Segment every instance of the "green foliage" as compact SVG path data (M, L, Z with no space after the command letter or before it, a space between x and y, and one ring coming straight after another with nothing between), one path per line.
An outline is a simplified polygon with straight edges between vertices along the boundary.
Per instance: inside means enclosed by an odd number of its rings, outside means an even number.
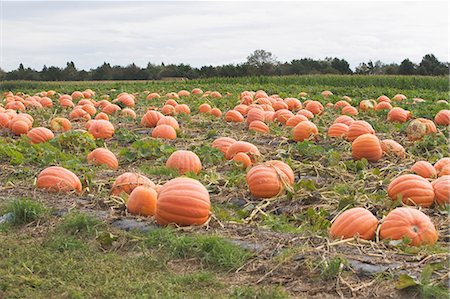
M241 266L251 255L250 253L227 240L217 236L198 235L190 236L177 234L172 230L167 228L153 230L146 234L145 244L152 248L158 248L170 256L176 258L198 258L207 265L214 266L227 270L232 270Z
M14 225L21 225L30 223L43 218L47 215L47 210L43 204L34 200L25 198L18 198L20 199L15 199L8 203L5 210L6 213L12 213L12 217L10 223Z
M342 270L344 265L347 264L347 260L345 258L341 257L335 257L330 259L326 259L321 263L320 264L320 276L325 280L329 280L336 279L339 274L340 274Z
M396 284L396 288L400 290L411 288L415 288L419 290L423 298L448 298L450 295L449 290L435 282L432 278L433 271L444 268L442 264L438 263L439 264L432 264L426 265L423 269L421 274L418 280L415 279L407 274L400 274L400 275Z
M79 212L73 212L66 215L63 219L61 223L58 228L59 230L71 235L75 235L90 236L95 235L98 231L100 229L104 227L104 223L97 218L91 215L85 213Z
M167 159L172 153L176 151L176 148L165 144L157 139L150 139L148 140L139 140L132 143L131 146L122 149L119 153L119 155L129 162L133 162L139 159L146 159L155 158L159 160Z
M259 287L241 286L234 289L230 297L230 298L241 299L280 299L289 298L288 294L280 287Z
M118 128L115 132L114 136L116 137L120 144L127 144L132 143L138 140L139 140L140 136L137 134L131 131L124 128Z
M325 148L310 141L306 141L298 142L297 143L297 147L298 155L302 158L310 159L311 160L316 159L324 155L327 151Z
M294 217L302 223L301 228L303 232L307 232L316 233L323 235L327 234L328 227L330 226L330 222L327 218L329 217L329 213L325 210L323 208L317 209L311 207L307 209L307 211Z

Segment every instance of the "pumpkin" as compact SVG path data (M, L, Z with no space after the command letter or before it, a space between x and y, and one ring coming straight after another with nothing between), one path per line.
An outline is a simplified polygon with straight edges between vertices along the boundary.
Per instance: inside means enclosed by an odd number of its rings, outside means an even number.
M8 109L21 111L25 111L26 107L25 106L22 102L16 101L12 101L14 102L10 102L5 105L5 108Z
M377 111L386 110L390 110L392 109L392 105L388 102L382 102L378 103L375 107L376 112Z
M50 125L51 130L55 132L65 132L71 130L72 126L70 121L67 119L62 117L58 117L51 120Z
M430 120L422 118L418 118L411 121L406 129L406 134L407 132L408 139L414 141L422 139L424 136L438 132L437 131L437 129L434 123Z
M347 101L341 100L337 102L334 105L334 109L342 109L343 107L350 106L350 105Z
M233 157L233 161L240 167L243 169L246 169L252 165L252 162L250 158L246 153L240 152Z
M98 113L94 119L99 120L109 120L109 116L105 113L103 112L99 112L101 113Z
M111 194L117 196L123 192L129 194L138 186L146 186L151 188L155 188L155 184L151 180L144 176L137 173L127 172L118 176L112 186Z
M202 103L199 107L199 113L210 113L212 108L211 107L209 104L205 103L203 105Z
M346 124L342 123L333 123L329 128L327 134L327 136L332 137L346 137L348 130L349 127Z
M358 111L355 107L351 106L347 106L343 108L342 109L341 114L344 115L350 115L355 116L353 115L358 115Z
M74 108L69 115L69 117L70 119L75 121L82 120L90 120L91 118L90 114L81 108L79 106L78 108Z
M308 118L309 119L313 118L314 116L315 115L311 112L305 109L302 109L298 111L297 114L298 115L302 115Z
M178 150L171 154L166 163L166 167L177 170L182 175L188 172L192 172L196 174L200 173L202 166L201 162L198 156L194 152L183 150Z
M269 128L264 122L257 120L255 120L249 124L249 130L266 134L269 133L270 129Z
M416 246L425 245L432 245L438 240L438 233L435 228L429 217L422 212L416 209L408 207L401 207L393 210L384 218L380 227L380 239L400 240L407 237L411 242L410 245Z
M246 115L249 108L249 106L241 104L240 104L236 106L232 109L238 112L243 116L245 116Z
M350 126L355 120L349 116L345 115L342 115L338 117L334 120L333 124L334 123L342 123L348 126Z
M111 104L111 103L107 105L102 109L102 112L107 113L105 114L111 115L120 110L121 110L120 106L119 106L115 104Z
M148 94L146 98L147 100L151 100L155 98L160 98L161 96L157 93L151 93L149 94Z
M127 205L127 211L131 214L135 215L148 216L152 216L156 213L157 198L158 194L154 189L144 186L138 186L133 190L128 198Z
M426 161L418 161L411 167L411 171L424 178L435 178L437 175L436 169L430 163Z
M229 160L233 159L236 154L240 152L246 153L250 157L253 162L255 162L256 158L260 156L260 152L256 146L248 142L242 141L236 141L230 145L226 153L225 152L225 157L228 161Z
M47 97L44 97L40 99L39 103L44 107L53 107L53 103L51 99Z
M381 159L383 151L382 150L381 144L377 136L370 134L364 134L357 137L352 143L352 155L353 159L358 160L365 158L371 162L375 162Z
M290 110L286 109L281 109L277 111L276 111L274 115L274 119L283 124L285 124L289 118L293 117L294 115Z
M172 126L175 130L179 129L179 125L177 120L174 117L170 116L162 116L157 123L157 126L165 124L166 125Z
M320 114L323 112L324 108L322 104L320 102L316 101L310 101L310 102L306 104L305 109L309 111L315 115Z
M295 141L302 141L313 138L314 137L318 134L318 130L315 124L309 121L303 121L294 127L293 132L293 137Z
M384 95L383 95L377 98L378 103L379 102L391 102L391 100L389 99L390 98Z
M164 105L161 109L161 113L165 115L173 115L175 114L175 110L174 106L168 105Z
M378 224L378 220L371 212L364 208L356 207L347 210L338 216L332 224L330 228L330 233L331 237L336 238L350 238L358 236L362 239L368 240L372 240L375 235Z
M186 97L190 96L190 92L186 90L181 90L178 92L178 96L181 97Z
M302 108L302 103L296 98L285 98L284 101L288 106L288 109L292 111L294 110L298 110Z
M190 92L194 95L199 95L203 94L203 91L199 88L195 88Z
M66 192L75 191L79 193L82 191L82 186L80 181L78 177L72 172L62 167L52 166L45 169L40 172L37 178L36 184L38 188L53 192Z
M440 110L436 115L434 119L434 120L437 125L441 125L448 126L450 125L450 110Z
M285 125L289 127L294 127L298 124L303 121L307 121L309 119L303 115L295 115L291 117L286 121Z
M175 106L175 110L176 114L190 114L191 112L189 106L185 104L179 104Z
M284 172L274 164L265 163L263 164L257 165L251 168L246 176L246 180L251 194L255 197L260 198L271 198L279 195L290 183Z
M80 106L76 106L82 109L88 113L91 117L97 113L96 109L92 104L93 103L87 104Z
M289 106L284 102L282 101L279 101L275 102L272 106L275 111L277 111L283 109L289 110Z
M1 112L0 115L0 128L7 128L9 127L10 117L7 113L5 113Z
M165 96L170 99L173 98L179 99L180 98L177 93L173 92L170 92L165 95Z
M233 143L237 142L235 139L227 137L220 137L216 139L215 139L212 144L211 146L219 150L223 153L226 154L226 153L228 150L228 149Z
M135 111L129 108L123 108L121 112L122 116L127 117L129 117L133 119L137 119L135 118L137 117Z
M246 120L248 124L249 124L254 121L259 121L263 122L265 117L264 115L265 113L264 111L260 109L252 108L251 110L250 108L247 114L247 118Z
M406 96L402 94L396 94L392 99L397 101L401 101L406 99Z
M322 91L321 94L322 96L327 98L331 96L332 95L334 94L330 91L328 90L324 90L326 91Z
M441 171L447 166L450 165L450 157L444 157L437 161L434 165L434 167L438 176L440 176Z
M25 120L21 119L16 119L18 120L14 120L10 121L9 126L10 129L13 134L18 135L27 134L30 128L28 123Z
M433 181L432 184L434 190L435 196L435 200L438 205L445 205L450 204L450 175L444 175Z
M376 107L376 102L372 100L362 100L359 105L359 107L362 111L366 111L374 109L375 105Z
M170 105L174 107L179 104L175 101L176 100L170 99L166 101L165 104L166 105Z
M434 200L434 191L432 186L430 182L424 178L420 176L412 174L406 174L398 177L393 180L389 185L387 190L389 197L393 200L401 199L404 204L409 205L417 205L423 207L428 207L432 205Z
M446 175L450 175L450 165L447 165L443 167L439 173L438 177L444 176Z
M403 123L407 121L411 116L410 112L399 107L394 107L388 112L387 119L389 121L391 121Z
M115 155L109 150L105 148L97 148L88 154L87 159L89 163L96 165L105 165L109 168L115 170L119 169L118 168L118 161Z
M244 120L243 115L239 112L235 110L229 110L225 115L225 120L228 122L243 122Z
M271 111L265 111L264 114L264 122L274 122L275 118L275 112Z
M82 92L78 91L74 91L71 95L72 99L84 98L83 97L83 96Z
M164 115L157 111L153 110L148 110L144 115L141 120L141 125L145 126L146 127L155 127L160 119L164 116Z
M271 160L264 163L267 165L271 165L276 167L280 170L282 171L285 176L283 180L287 180L287 181L289 185L293 185L294 183L294 173L292 169L289 165L284 162L277 160Z
M177 135L176 131L172 126L164 124L162 124L160 125L155 127L152 131L152 137L155 138L168 139L172 140L176 139Z
M368 122L359 120L355 121L349 125L349 127L347 135L347 140L352 141L353 141L358 137L364 134L375 134L375 132L371 125Z
M208 220L211 207L209 194L206 188L198 181L190 178L180 177L171 180L162 186L159 192L155 217L158 224L165 225L172 223L182 226L193 225L202 225Z
M112 137L114 135L115 129L111 122L110 122L106 120L93 120L90 125L88 129L88 132L94 136L94 138L99 139L108 139Z
M405 158L406 156L406 152L403 146L391 139L386 139L381 141L381 147L384 154L389 155L397 156L399 158Z
M210 94L212 98L222 98L222 95L217 91L212 91L214 92L210 92L212 93Z
M222 114L221 110L217 108L213 108L212 110L211 108L211 114L216 117L219 118L223 115Z
M52 131L44 127L37 127L32 129L27 133L27 137L31 139L31 143L36 144L45 142L55 137Z

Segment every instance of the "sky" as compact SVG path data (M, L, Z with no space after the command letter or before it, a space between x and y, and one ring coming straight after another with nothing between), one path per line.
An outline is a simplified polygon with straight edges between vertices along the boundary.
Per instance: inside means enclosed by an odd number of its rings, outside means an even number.
M440 61L449 61L449 1L431 2L388 1L276 2L228 2L122 1L46 1L1 1L1 28L0 67L7 71L18 68L19 63L38 70L42 69L43 65L65 67L67 61L73 61L78 69L88 70L101 65L105 61L113 65L127 65L133 62L142 67L149 63L185 63L195 67L244 62L249 54L258 49L270 50L281 62L304 58L323 59L327 57L345 58L353 68L361 62L381 60L386 63L399 63L406 57L418 63L426 53L434 53Z

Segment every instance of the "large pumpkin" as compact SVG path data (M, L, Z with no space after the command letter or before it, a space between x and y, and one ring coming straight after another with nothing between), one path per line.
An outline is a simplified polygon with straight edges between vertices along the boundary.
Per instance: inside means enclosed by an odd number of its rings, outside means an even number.
M72 172L62 167L54 166L47 168L40 172L37 178L37 187L41 189L45 189L52 192L66 192L75 191L79 193L82 191L82 186L80 181L78 177Z
M151 188L155 188L155 184L151 180L144 176L137 173L126 172L118 176L112 186L111 194L116 196L121 194L123 192L129 194L138 186L146 186Z
M399 107L394 107L388 112L387 119L389 121L391 121L403 123L407 121L411 116L410 112Z
M171 180L162 186L159 192L155 217L157 222L162 225L166 225L172 223L183 226L192 225L202 225L208 220L210 213L210 197L206 188L198 181L190 178L180 177Z
M418 161L411 167L411 171L412 171L418 175L425 178L435 178L437 175L436 170L429 162L425 161Z
M183 150L178 150L171 154L166 163L166 167L178 170L178 172L182 175L188 172L192 172L197 174L201 171L202 167L201 162L198 156L194 152Z
M377 136L370 134L363 134L355 139L352 144L352 155L353 159L358 160L365 158L369 161L374 162L378 161L382 156L382 149L381 144Z
M450 204L450 175L444 175L437 179L432 182L432 184L434 191L435 195L435 199L438 205L443 205Z
M433 186L424 178L420 176L412 174L406 174L398 177L391 182L388 187L388 194L390 198L394 200L401 199L404 204L411 205L416 205L424 207L428 207L432 205L435 197Z
M440 110L436 115L434 119L436 124L438 125L442 125L446 126L450 125L450 110Z
M247 174L246 177L247 184L252 195L258 198L269 198L274 197L280 194L286 187L291 185L291 181L284 171L271 161L271 163L265 163L252 167Z
M248 142L242 141L238 141L236 142L231 144L228 149L225 155L226 160L231 160L237 153L242 152L248 154L252 161L255 162L256 158L260 156L260 152L256 146Z
M131 193L128 199L127 204L127 209L129 213L136 215L149 216L153 216L156 211L157 198L158 194L154 189L146 186L137 186Z
M387 155L397 156L399 158L405 158L406 156L406 152L403 146L391 139L385 139L381 141L381 145L383 153Z
M44 127L38 127L31 129L27 134L28 138L30 138L32 144L42 143L54 138L54 135L52 131Z
M346 124L342 123L333 123L329 128L327 134L327 136L332 137L344 137L346 136L348 132L348 128L349 128Z
M293 137L295 141L303 141L314 137L318 134L318 130L315 124L309 121L303 121L294 127L293 132Z
M89 162L95 165L105 165L109 168L115 170L119 169L118 168L118 161L115 155L109 150L105 148L97 148L88 154L87 158L88 162Z
M229 111L225 113L225 120L228 122L243 122L244 120L243 115L239 112L235 110L229 110Z
M285 125L289 127L294 127L298 124L303 121L307 121L309 119L306 116L302 115L295 115L291 117L286 121Z
M152 110L148 110L144 115L141 120L141 125L145 126L146 127L155 127L160 119L164 116L164 115L157 111Z
M413 141L422 139L425 136L437 132L437 129L434 123L430 120L422 118L419 118L412 120L409 124L406 130L408 138L408 139Z
M342 123L348 126L349 126L355 121L352 117L345 115L344 115L337 117L334 121L333 123Z
M222 153L226 154L226 153L231 145L236 142L236 140L232 138L226 137L220 137L216 139L215 139L212 144L211 146L214 148L216 148L222 152Z
M177 120L174 117L170 116L162 116L157 123L157 126L165 124L166 125L172 126L175 130L179 129L179 124Z
M349 141L353 141L358 137L364 134L375 134L375 132L371 125L368 122L359 120L352 122L349 126L349 128L347 134L347 138Z
M177 135L176 131L172 126L164 124L156 126L157 127L152 130L152 137L155 138L168 139L172 139L170 140L176 139Z
M410 245L417 246L421 245L434 244L438 238L438 233L435 228L429 217L422 212L416 209L408 207L401 207L393 210L384 218L380 227L380 235L381 239L400 240L407 237L411 242Z
M443 169L450 165L450 157L444 157L437 161L434 165L434 167L436 171L438 176L441 176L441 171L442 173Z
M96 139L108 139L112 137L114 135L115 129L111 122L110 122L106 120L93 120L88 129L88 132L93 135Z
M254 108L253 108L249 110L247 114L247 120L246 120L248 124L256 120L263 122L264 122L264 111L260 109Z
M366 240L371 240L375 235L376 230L378 225L378 219L369 211L363 208L358 207L347 210L337 217L333 223L330 228L330 233L331 237L336 238L350 238L356 236Z
M249 130L252 131L258 132L266 134L269 133L270 129L269 128L264 122L257 120L253 121L249 124Z

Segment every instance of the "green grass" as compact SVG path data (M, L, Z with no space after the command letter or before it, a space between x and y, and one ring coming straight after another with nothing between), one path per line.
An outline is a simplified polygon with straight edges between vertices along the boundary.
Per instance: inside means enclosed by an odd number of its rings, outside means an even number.
M79 212L73 212L66 215L63 219L61 223L58 227L58 229L66 234L73 235L77 235L90 236L94 235L101 229L105 227L105 224L100 220L94 216Z
M18 198L20 199L15 199L8 203L4 211L4 214L8 213L12 213L12 217L9 222L13 225L21 225L28 224L43 218L49 213L43 204L34 200L26 198Z

